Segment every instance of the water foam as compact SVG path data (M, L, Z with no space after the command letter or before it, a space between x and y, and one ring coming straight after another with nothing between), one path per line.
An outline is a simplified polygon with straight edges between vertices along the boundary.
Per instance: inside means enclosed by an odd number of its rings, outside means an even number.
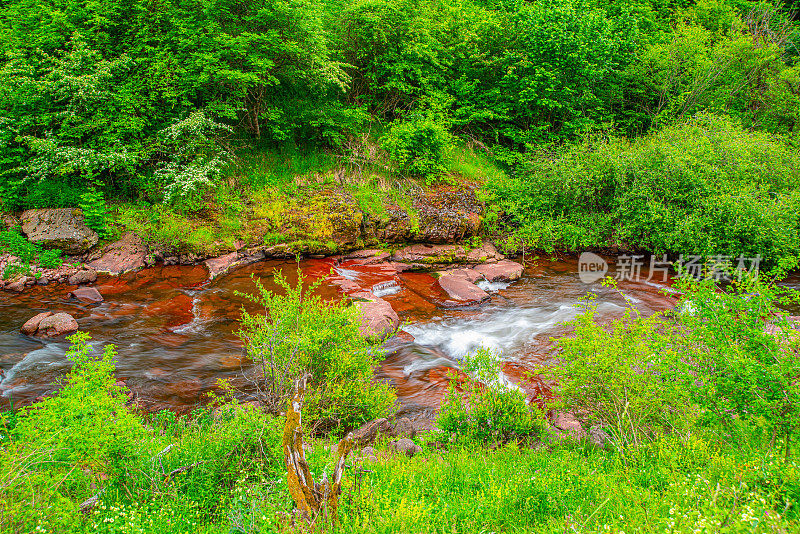
M499 352L506 358L512 357L515 350L519 349L538 335L554 332L558 324L574 319L580 310L571 303L560 303L551 305L520 308L497 308L488 310L480 315L466 319L442 319L432 322L407 326L403 329L413 335L417 344L441 349L443 353L452 358L460 358L482 347ZM624 308L612 303L599 303L598 314L619 312Z

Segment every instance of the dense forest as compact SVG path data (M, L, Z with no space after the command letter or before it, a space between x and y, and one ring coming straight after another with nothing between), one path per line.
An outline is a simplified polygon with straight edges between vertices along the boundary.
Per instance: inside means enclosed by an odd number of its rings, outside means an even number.
M800 260L800 1L716 0L0 0L0 316L0 337L0 532L216 533L355 532L790 533L800 530L800 297L797 273ZM679 276L645 287L610 278L581 286L574 256L583 251L699 258L759 258L763 269L726 278ZM444 323L455 315L465 325L493 319L516 340L541 327L524 345L537 366L485 345L449 359L402 330L414 320ZM403 347L439 373L441 402L414 421L395 381L377 377L384 358ZM65 207L94 238L72 252L37 242L21 224L25 213ZM220 379L206 391L169 357L203 337L216 337L215 353L179 354L193 373L208 365L222 375L223 342L233 346L242 381ZM193 394L191 408L150 410L134 390L145 375L176 397ZM297 270L252 271L247 292L239 279L224 288L226 272L272 259L297 259ZM129 358L151 349L164 360L119 377L119 351ZM20 406L13 393L63 368L48 391ZM96 268L121 243L134 250L137 261L116 271ZM366 307L389 323L365 334ZM550 315L526 321L513 314L538 307ZM416 360L391 379L406 379L418 369ZM411 287L407 301L383 300ZM376 277L360 287L358 268ZM562 297L559 283L582 295ZM128 344L101 337L111 330Z
M11 1L3 4L0 21L3 60L0 97L0 195L5 211L47 207L83 207L90 225L102 231L113 222L132 225L148 210L154 228L139 230L163 241L176 237L166 227L187 225L185 218L213 219L214 233L232 238L244 233L232 220L265 195L286 194L279 186L297 174L345 168L344 182L382 203L391 183L409 179L429 184L465 181L483 184L491 206L486 228L539 248L575 249L588 246L636 248L669 253L752 254L758 248L773 264L798 257L798 124L800 109L800 69L795 5L718 0L662 2L632 1L435 1L396 2L294 1L51 2ZM209 248L209 238L200 231L188 248Z

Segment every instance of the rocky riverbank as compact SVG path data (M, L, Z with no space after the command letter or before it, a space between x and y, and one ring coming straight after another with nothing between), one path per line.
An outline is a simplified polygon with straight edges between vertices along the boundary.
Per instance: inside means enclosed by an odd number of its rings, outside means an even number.
M116 239L104 240L86 225L81 210L69 208L28 210L17 215L3 214L4 228L19 228L29 241L45 249L60 249L66 256L66 262L58 269L48 269L33 265L29 272L0 282L0 288L19 292L35 284L66 283L83 270L83 278L96 273L119 274L157 264L172 265L206 263L212 277L233 266L269 259L303 256L327 256L376 247L392 252L411 244L420 243L437 245L479 241L461 249L440 249L437 256L424 251L419 258L408 257L409 264L418 266L423 262L445 264L471 261L477 256L470 250L479 249L485 206L478 198L475 187L461 185L416 190L398 204L387 200L377 209L365 209L349 191L335 187L307 188L297 197L279 196L260 199L241 213L238 219L240 226L233 237L219 227L213 228L214 216L187 223L180 237L164 238L162 229L133 221L112 225ZM201 227L207 239L201 244L191 237L196 225L210 223L210 228ZM19 260L7 253L0 257L0 271Z

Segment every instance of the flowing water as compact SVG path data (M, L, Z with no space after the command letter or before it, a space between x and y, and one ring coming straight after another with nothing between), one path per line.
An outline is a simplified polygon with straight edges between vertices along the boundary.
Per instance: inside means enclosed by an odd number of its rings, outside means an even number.
M95 285L106 300L98 304L81 304L66 298L71 286L37 286L22 294L0 293L0 409L28 404L40 396L52 392L70 365L64 354L68 344L20 335L19 326L41 311L68 312L76 318L81 329L90 333L96 349L113 342L118 348L117 376L137 395L140 405L150 410L169 408L183 413L202 402L204 393L214 389L218 378L226 379L246 394L250 389L250 364L235 333L243 306L253 313L259 310L236 292L254 292L251 276L259 276L268 289L277 290L271 273L280 268L292 284L297 280L295 263L268 261L254 264L208 281L204 266L161 266L117 277L101 277ZM645 314L673 307L676 299L668 293L672 282L623 282L618 292L597 284L586 285L579 280L576 258L529 262L521 279L511 283L480 283L492 296L488 303L470 308L457 308L431 275L423 273L398 273L384 264L370 265L360 261L306 260L299 265L310 281L328 275L318 291L324 299L340 299L354 283L389 301L405 323L400 334L389 340L377 376L393 383L405 410L410 412L436 409L446 389L448 374L459 367L459 358L481 346L497 350L505 361L502 379L522 386L532 399L541 401L549 396L549 384L543 378L521 379L527 373L553 360L552 338L570 331L564 324L580 312L576 305L588 291L596 293L600 320L619 316L629 301ZM800 286L800 276L796 275L787 283Z

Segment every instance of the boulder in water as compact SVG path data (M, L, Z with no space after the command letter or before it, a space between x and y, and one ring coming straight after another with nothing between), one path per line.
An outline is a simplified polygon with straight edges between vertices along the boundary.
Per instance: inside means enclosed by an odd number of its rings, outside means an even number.
M86 226L81 209L63 208L56 209L34 209L23 212L21 217L23 233L27 236L28 240L48 249L59 249L67 254L74 255L83 254L93 247L99 240L97 233Z
M440 286L444 289L451 298L462 305L471 305L481 303L487 301L490 297L488 293L466 279L450 275L446 273L438 281Z
M57 313L42 319L38 326L37 333L39 335L49 337L58 337L75 332L78 328L77 321L70 315L66 313Z
M353 297L364 299L360 302L355 302L360 309L360 313L361 323L360 328L362 336L372 339L382 340L395 332L399 325L400 321L398 316L389 303L382 299L368 292L361 292L353 295Z
M510 260L504 259L496 263L476 266L475 270L484 276L489 282L500 281L512 281L520 278L524 269L523 265Z
M23 292L26 285L26 277L21 277L16 280L11 281L6 284L4 289L15 292Z
M97 289L92 287L81 287L70 292L70 297L71 296L82 302L91 303L102 302L104 299Z
M484 278L482 274L475 269L467 268L459 268L446 271L441 271L438 273L440 277L441 276L447 275L463 279L473 284L480 280Z
M228 254L214 258L207 259L204 263L209 272L209 278L213 279L220 275L225 273L239 264L238 257L238 253L234 251Z
M31 336L35 334L38 329L40 324L42 320L53 315L53 312L49 311L38 314L30 319L22 326L20 331L24 334Z
M485 243L479 247L470 249L460 245L448 244L422 244L412 245L395 251L391 258L393 262L417 265L428 265L432 266L456 263L481 263L498 261L504 258L491 243Z

